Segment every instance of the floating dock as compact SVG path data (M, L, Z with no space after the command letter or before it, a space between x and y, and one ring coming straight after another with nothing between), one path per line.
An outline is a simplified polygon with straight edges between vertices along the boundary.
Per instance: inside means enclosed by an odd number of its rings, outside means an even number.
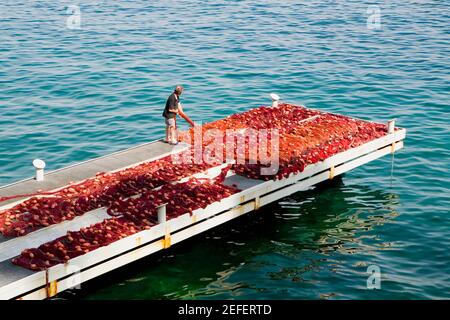
M71 259L66 263L53 266L43 271L32 271L13 264L10 259L19 255L23 249L37 246L64 235L71 230L77 230L110 217L104 208L96 209L76 218L32 232L24 236L15 238L5 238L0 236L0 299L45 299L118 268L156 252L168 248L177 243L243 215L252 212L257 213L260 207L339 175L403 148L403 141L406 135L406 129L397 129L380 138L336 154L323 161L306 166L302 172L280 180L255 180L229 172L223 184L237 187L241 191L201 209L177 217L82 255ZM116 171L169 155L187 148L188 144L180 144L175 147L160 141L156 141L62 169L46 174L44 181L40 182L33 179L26 180L0 188L0 196L7 196L32 193L41 190L48 191L64 187L72 181L80 181L94 176L99 171ZM217 166L207 170L196 176L213 177L219 175L221 166ZM10 208L24 199L15 199L1 204L0 210Z

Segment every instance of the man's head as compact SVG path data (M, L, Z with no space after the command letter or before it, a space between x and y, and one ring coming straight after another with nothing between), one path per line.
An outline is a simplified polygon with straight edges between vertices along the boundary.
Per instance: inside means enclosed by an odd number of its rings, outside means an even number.
M184 89L181 85L177 85L174 90L174 91L177 95L181 95L182 94Z

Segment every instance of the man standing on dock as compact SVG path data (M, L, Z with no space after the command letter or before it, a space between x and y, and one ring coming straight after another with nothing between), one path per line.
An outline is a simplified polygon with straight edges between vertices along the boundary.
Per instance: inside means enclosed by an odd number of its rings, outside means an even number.
M182 106L180 102L180 96L184 90L183 86L177 85L172 94L168 97L164 111L162 115L165 119L166 127L166 137L165 142L172 144L177 144L178 140L176 122L176 117L178 113L183 119L185 119L191 126L195 126L194 122L183 112Z

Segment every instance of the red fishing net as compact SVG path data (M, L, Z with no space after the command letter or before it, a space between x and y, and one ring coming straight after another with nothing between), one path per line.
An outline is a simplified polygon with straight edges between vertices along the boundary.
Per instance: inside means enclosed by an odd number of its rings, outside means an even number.
M203 125L200 129L192 128L180 135L181 141L198 143L200 135L202 147L206 149L215 142L216 137L220 135L222 158L229 158L228 150L232 150L231 154L234 159L243 159L232 167L237 174L256 179L280 179L296 173L302 172L307 165L319 162L339 152L344 151L385 135L387 131L386 125L355 119L340 115L322 112L288 104L281 104L277 107L261 107L227 117L227 118ZM267 146L264 150L259 151L261 141L261 134L257 135L259 130L268 130L263 137ZM273 166L273 172L266 170L263 174L261 169L271 167L273 161L277 162L278 166ZM276 142L275 133L278 139L278 147L272 149L271 145ZM236 135L230 139L230 134Z
M113 217L75 232L68 232L67 235L46 243L37 248L27 249L11 261L16 264L32 270L42 270L86 253L143 230L149 229L157 223L157 207L162 204L167 204L166 211L167 219L172 219L200 208L205 208L210 204L230 196L239 191L237 188L228 186L222 184L224 175L229 168L225 168L222 175L214 180L199 179L191 178L187 182L175 184L167 184L156 190L146 191L136 198L121 199L114 201L108 211Z
M126 169L113 173L99 173L95 177L61 189L51 194L49 193L45 196L35 196L11 208L0 212L0 233L6 236L21 236L40 228L72 219L94 209L110 205L114 201L119 198L124 198L138 194L143 191L155 188L170 182L179 180L210 168L213 164L202 163L178 164L172 164L172 157L168 156L157 160L141 164L135 167Z

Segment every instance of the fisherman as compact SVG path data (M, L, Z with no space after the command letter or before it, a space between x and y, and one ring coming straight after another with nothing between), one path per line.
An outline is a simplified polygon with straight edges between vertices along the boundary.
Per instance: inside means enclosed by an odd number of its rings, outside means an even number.
M163 114L162 114L165 119L166 127L166 137L165 142L172 144L178 144L178 139L176 123L176 119L177 113L192 126L195 126L195 124L183 111L182 106L180 102L180 96L183 92L184 88L178 84L175 88L173 93L168 97Z

